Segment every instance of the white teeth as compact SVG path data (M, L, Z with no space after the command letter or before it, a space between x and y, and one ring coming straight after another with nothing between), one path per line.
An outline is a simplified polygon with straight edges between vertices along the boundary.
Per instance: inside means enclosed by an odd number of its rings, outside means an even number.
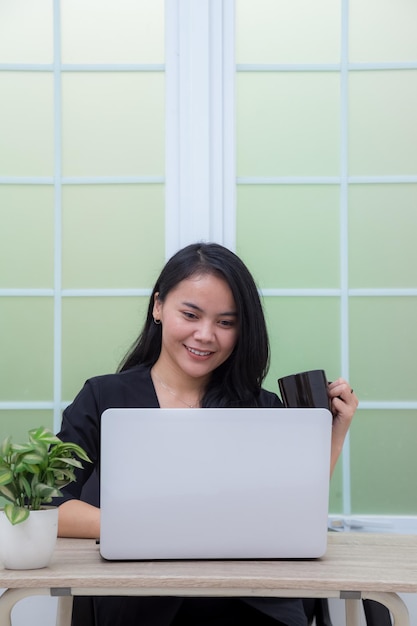
M204 352L193 349L188 347L188 350L192 353L198 356L207 356L211 354L211 352L209 351Z

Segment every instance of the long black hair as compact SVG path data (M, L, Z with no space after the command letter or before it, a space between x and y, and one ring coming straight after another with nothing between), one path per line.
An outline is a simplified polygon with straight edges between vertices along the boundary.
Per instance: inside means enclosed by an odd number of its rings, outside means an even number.
M246 266L238 256L226 248L216 243L195 243L187 246L179 251L167 262L155 284L150 299L145 322L141 333L122 361L118 369L119 372L140 364L152 367L159 358L162 341L162 325L154 324L153 313L155 294L158 293L158 298L162 303L170 291L182 281L194 276L212 274L223 278L231 289L236 306L239 331L237 342L232 353L225 362L213 371L202 401L202 407L239 406L256 406L261 386L269 367L270 349L264 314L254 279Z

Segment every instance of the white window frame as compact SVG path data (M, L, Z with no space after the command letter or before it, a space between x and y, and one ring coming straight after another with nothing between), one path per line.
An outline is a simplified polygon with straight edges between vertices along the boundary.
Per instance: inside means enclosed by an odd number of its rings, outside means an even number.
M168 257L183 246L196 241L214 241L235 249L235 134L234 130L235 108L235 25L235 2L230 0L166 0L166 233L166 253Z

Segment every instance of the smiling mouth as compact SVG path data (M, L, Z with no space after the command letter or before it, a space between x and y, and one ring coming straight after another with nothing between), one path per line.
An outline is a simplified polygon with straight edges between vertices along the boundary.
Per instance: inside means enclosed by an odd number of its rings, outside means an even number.
M187 350L193 354L197 356L205 357L210 355L214 353L210 351L203 351L197 350L193 348L186 346Z

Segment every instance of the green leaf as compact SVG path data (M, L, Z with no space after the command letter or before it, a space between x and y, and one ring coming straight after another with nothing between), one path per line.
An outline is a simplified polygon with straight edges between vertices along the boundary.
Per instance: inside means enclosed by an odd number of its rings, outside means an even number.
M60 489L70 483L75 481L75 478L70 476L64 476L60 477L57 477L54 482L55 486L59 488Z
M67 478L71 481L75 481L75 476L73 468L69 467L65 468L52 468L48 471L46 476L48 484L54 483L58 480L62 480L63 478Z
M26 473L37 474L41 471L40 470L39 464L31 463L33 464L28 464L24 461L23 460L16 463L15 468L15 473L17 474Z
M51 430L41 426L40 428L29 430L29 436L32 441L41 442L47 446L53 444L60 442L60 439L53 434Z
M51 467L58 468L59 468L59 464L58 466L57 463L63 464L63 466L71 465L72 466L83 469L81 468L83 467L81 463L81 462L76 459L69 457L68 458L56 457L51 463Z
M35 465L42 464L46 458L46 454L42 454L37 451L26 453L23 458L25 464L30 465Z
M42 498L43 499L53 497L58 497L60 494L59 490L56 488L43 483L38 483L33 490L34 496L38 498Z
M9 456L11 452L11 448L12 444L11 445L12 440L11 436L7 436L2 442L0 448L0 457L3 458Z
M82 460L87 462L91 462L91 460L86 453L83 448L76 444L72 443L66 443L61 442L61 445L57 446L60 454L65 453L71 452L75 454Z
M34 445L33 445L29 443L24 443L26 444L13 444L12 447L12 451L19 454L29 452L34 450Z
M20 477L19 475L19 481L20 491L25 493L28 499L29 498L31 497L31 486L29 482L25 476L21 475Z
M10 484L11 485L1 485L0 488L0 495L12 502L14 502L18 496L14 488L14 485Z
M23 507L19 507L12 504L6 504L4 509L6 516L11 523L15 525L24 521L29 517L29 510Z
M6 485L13 481L13 472L9 469L5 468L7 469L0 468L0 485Z

